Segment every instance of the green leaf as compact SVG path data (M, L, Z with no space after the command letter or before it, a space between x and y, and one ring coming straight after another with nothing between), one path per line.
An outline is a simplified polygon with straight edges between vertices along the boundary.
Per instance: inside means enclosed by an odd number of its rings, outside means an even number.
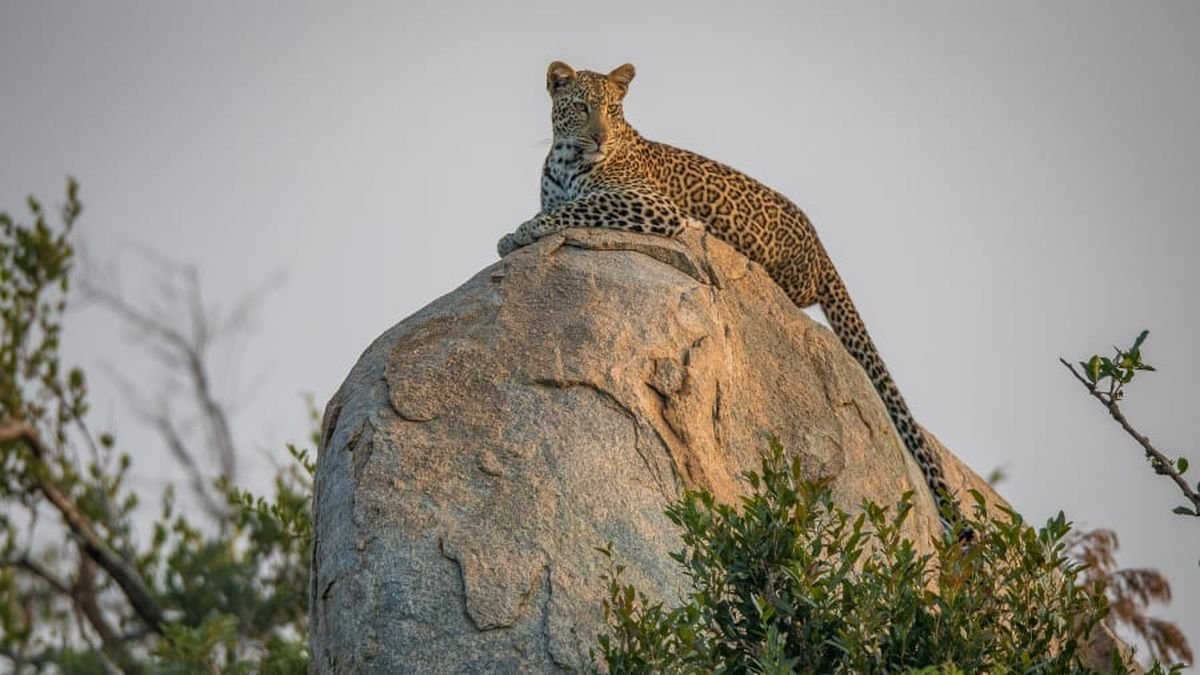
M1199 515L1190 508L1186 506L1178 506L1173 509L1173 513L1180 515L1185 515L1194 516Z
M1189 466L1189 460L1185 457L1180 457L1176 462L1176 466L1179 474L1183 475L1182 474L1186 472Z
M1093 355L1086 364L1082 364L1089 380L1094 383L1099 379L1100 374L1101 361L1099 355Z
M1136 339L1130 351L1137 351L1146 339L1148 336L1149 330L1143 329Z

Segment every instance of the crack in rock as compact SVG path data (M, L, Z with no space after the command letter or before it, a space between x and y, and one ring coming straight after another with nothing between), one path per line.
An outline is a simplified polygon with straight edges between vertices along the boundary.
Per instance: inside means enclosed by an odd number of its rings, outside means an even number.
M579 231L567 230L560 234L561 238L550 252L566 247L584 250L605 251L625 251L646 256L660 263L670 266L707 286L714 285L715 274L705 261L697 259L691 251L677 240L669 238L641 239L634 241L618 236L613 236L608 230L587 230Z
M633 426L634 434L634 448L645 466L651 474L661 493L668 501L675 500L676 492L671 490L658 469L646 453L642 439L642 426L650 427L667 456L673 475L672 485L678 488L679 482L679 468L670 452L670 446L654 426L649 424L631 408L619 400L615 395L592 382L581 380L562 380L550 378L534 378L531 384L557 389L582 388L592 391L629 419Z

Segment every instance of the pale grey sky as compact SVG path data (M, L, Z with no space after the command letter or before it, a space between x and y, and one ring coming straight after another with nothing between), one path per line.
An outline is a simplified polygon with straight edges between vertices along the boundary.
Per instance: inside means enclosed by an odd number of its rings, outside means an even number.
M1173 582L1177 601L1159 614L1177 620L1200 648L1200 523L1171 515L1174 486L1150 473L1135 447L1057 363L1057 356L1082 357L1151 329L1146 358L1162 370L1133 383L1126 411L1155 441L1198 462L1200 291L1200 2L770 3L526 2L518 10L493 2L0 2L0 209L19 212L26 192L57 198L68 172L80 178L87 209L79 229L93 258L127 263L126 282L145 280L144 248L198 264L210 299L227 305L278 271L287 278L261 309L254 335L223 368L244 446L272 450L304 434L299 392L313 392L323 404L373 337L494 260L496 239L536 212L540 164L550 135L543 69L554 58L596 71L632 61L639 70L626 103L627 118L647 136L693 149L744 170L790 196L811 216L917 417L981 474L1002 465L1012 476L1000 489L1030 520L1041 521L1061 508L1084 527L1114 527L1121 536L1123 565L1159 567ZM106 362L141 377L128 337L93 309L72 314L67 351L94 372L94 407L131 445L148 444L100 368ZM143 452L134 465L140 481L151 486L166 473L163 459Z

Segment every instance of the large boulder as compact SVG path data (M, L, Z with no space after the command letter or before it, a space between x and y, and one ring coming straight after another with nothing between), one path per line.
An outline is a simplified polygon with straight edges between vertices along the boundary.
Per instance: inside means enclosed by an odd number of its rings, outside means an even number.
M326 409L315 489L315 538L312 583L312 667L315 672L551 672L583 664L602 624L604 558L595 549L611 541L631 581L671 602L684 596L685 580L669 556L681 543L662 510L686 488L703 488L732 501L746 489L738 476L758 466L770 433L802 459L808 473L832 478L836 500L851 509L864 498L891 504L911 489L917 496L907 535L926 545L939 525L916 464L905 451L867 377L831 332L796 308L760 267L695 227L675 240L599 229L554 234L503 259L384 333L368 348ZM978 489L996 503L1003 503L980 478L939 447L953 490Z

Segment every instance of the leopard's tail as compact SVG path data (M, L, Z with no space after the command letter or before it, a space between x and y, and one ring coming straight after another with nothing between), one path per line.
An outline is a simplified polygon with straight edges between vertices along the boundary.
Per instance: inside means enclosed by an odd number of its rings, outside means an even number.
M883 402L902 440L922 471L939 512L941 523L946 530L956 535L961 543L966 544L973 540L974 532L963 523L959 505L950 492L939 457L931 447L913 416L874 344L839 275L831 264L826 264L818 300L833 330L845 347L864 369Z

